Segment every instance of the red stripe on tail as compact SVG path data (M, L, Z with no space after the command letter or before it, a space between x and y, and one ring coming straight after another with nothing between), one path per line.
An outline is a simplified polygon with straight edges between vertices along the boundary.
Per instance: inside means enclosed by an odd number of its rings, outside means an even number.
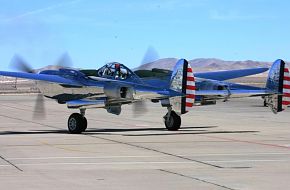
M192 68L187 68L187 72L193 72Z
M284 76L284 80L289 81L290 81L290 77L286 76Z
M187 81L195 81L194 77L187 77Z
M193 94L187 94L186 97L187 98L195 99L195 95Z
M187 84L186 89L191 90L196 90L196 88L197 87L188 85Z
M193 103L186 102L186 107L193 107Z

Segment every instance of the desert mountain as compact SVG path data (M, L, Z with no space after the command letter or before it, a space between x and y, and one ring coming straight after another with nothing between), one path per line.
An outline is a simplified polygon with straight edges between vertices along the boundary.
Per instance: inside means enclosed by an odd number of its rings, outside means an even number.
M242 69L247 68L266 67L270 67L272 63L270 62L253 61L249 60L243 61L225 61L220 59L210 58L201 58L197 59L194 59L189 61L190 65L191 65L195 72L205 71L226 70ZM178 60L179 59L173 58L163 58L165 59L160 59L156 61L142 65L134 70L150 70L153 68L167 69L172 70L175 64Z

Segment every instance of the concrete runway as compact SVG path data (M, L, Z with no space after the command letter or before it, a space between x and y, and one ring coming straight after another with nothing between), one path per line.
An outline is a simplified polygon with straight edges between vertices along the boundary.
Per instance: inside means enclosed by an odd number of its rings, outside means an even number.
M105 110L88 110L86 115L89 123L88 129L86 133L79 135L68 134L66 127L67 119L74 110L68 110L65 105L59 105L53 101L46 99L47 115L45 120L33 120L32 114L36 96L0 96L0 104L1 108L0 117L0 189L19 189L23 190L40 189L69 189L73 190L88 189L115 189L138 190L159 189L163 190L174 189L182 190L187 189L228 189L232 190L247 189L290 189L290 110L279 114L275 115L268 109L261 106L263 102L260 98L237 100L232 100L226 103L219 103L215 106L199 107L182 117L182 130L175 132L165 131L162 119L167 110L156 104L148 104L151 111L140 117L133 117L130 106L124 106L123 113L119 116L107 114Z

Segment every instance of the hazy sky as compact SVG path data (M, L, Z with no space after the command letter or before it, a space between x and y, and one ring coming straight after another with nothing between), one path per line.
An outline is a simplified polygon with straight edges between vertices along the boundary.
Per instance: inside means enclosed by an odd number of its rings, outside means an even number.
M160 57L171 57L191 59L198 58L219 58L227 60L251 60L274 61L277 57L290 61L290 1L262 0L166 0L145 1L127 0L118 1L108 0L104 1L82 0L0 0L0 70L7 70L12 56L16 53L20 54L36 68L54 63L58 56L64 52L68 52L72 58L75 67L90 68L97 68L110 61L118 61L130 67L135 67L139 65L148 46L152 46L158 50Z

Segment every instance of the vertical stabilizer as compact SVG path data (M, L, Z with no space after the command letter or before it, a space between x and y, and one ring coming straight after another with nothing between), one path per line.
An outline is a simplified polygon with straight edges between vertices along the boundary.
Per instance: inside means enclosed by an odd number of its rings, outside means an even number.
M282 104L282 108L283 110L287 108L289 105L290 107L290 77L289 70L288 68L284 68L284 73L283 88L283 93Z
M195 82L195 78L193 72L193 70L189 64L188 65L187 71L186 84L186 98L185 111L188 112L191 107L193 107L195 99L195 93L196 89Z
M269 92L269 94L273 94L265 98L266 103L267 103L274 113L277 113L285 110L290 104L290 80L289 69L285 67L285 63L282 59L277 59L273 64L269 72L267 81L266 88Z
M191 108L194 104L195 96L195 89L196 91L195 84L195 79L192 68L190 66L187 60L183 59L180 59L176 64L173 70L172 77L171 75L170 89L183 93L185 95L182 97L176 97L170 98L170 103L172 106L173 110L177 112L179 114L184 114L188 112L190 107Z

